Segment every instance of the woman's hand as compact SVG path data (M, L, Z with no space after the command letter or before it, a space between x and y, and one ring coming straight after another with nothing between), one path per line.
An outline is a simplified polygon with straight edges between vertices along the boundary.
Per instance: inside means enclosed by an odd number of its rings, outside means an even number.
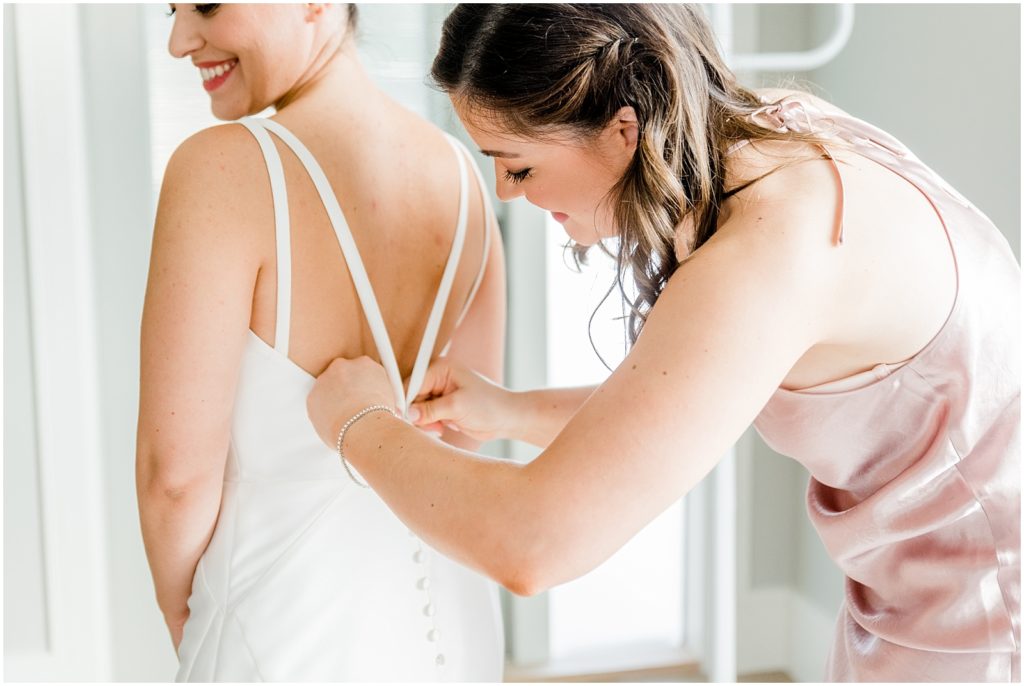
M467 368L442 358L438 360L428 369L420 392L408 413L410 421L426 431L439 431L446 427L480 441L507 437L506 431L512 411L513 392L492 382L485 377Z
M364 356L353 360L337 358L320 374L307 398L307 409L308 415L319 436L328 447L335 448L338 434L346 421L368 406L375 405L384 405L395 410L395 399L386 372L382 366L370 358Z

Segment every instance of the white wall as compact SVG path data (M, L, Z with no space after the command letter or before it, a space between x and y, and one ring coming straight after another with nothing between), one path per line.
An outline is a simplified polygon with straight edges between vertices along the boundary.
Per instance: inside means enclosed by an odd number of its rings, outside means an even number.
M855 30L847 49L833 62L809 75L837 105L893 134L990 217L1008 239L1020 259L1020 65L1020 4L940 4L936 5L858 4ZM819 35L832 10L826 6L815 6L811 14L812 30Z

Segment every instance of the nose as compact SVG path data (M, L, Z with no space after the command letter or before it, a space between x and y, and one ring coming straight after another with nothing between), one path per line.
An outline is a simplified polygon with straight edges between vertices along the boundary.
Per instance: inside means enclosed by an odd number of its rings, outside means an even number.
M525 194L518 184L513 183L505 178L505 171L495 160L495 191L497 198L505 203Z
M196 29L196 25L191 19L191 13L179 6L174 16L174 21L168 43L168 51L174 58L182 58L202 47L204 41Z

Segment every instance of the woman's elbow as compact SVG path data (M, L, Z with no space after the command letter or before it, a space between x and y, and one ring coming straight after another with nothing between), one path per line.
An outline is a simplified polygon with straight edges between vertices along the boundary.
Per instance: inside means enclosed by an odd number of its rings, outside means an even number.
M525 597L533 596L546 591L560 583L557 579L558 570L563 562L552 554L533 549L528 551L521 551L517 554L505 557L499 565L491 570L491 577L513 594Z
M175 502L186 501L196 496L203 497L213 489L219 489L222 482L221 473L210 469L196 470L184 468L184 461L165 454L161 456L154 452L138 452L136 458L136 489L139 500L148 499Z
M542 570L531 567L510 569L497 577L497 581L510 592L518 596L527 597L534 596L550 589L554 584L546 582Z

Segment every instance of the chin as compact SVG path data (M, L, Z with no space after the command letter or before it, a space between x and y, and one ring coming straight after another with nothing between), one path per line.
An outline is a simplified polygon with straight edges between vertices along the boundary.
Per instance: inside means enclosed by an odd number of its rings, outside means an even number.
M566 233L572 241L581 246L589 247L599 242L601 237L595 227L581 227L570 223L563 226Z

